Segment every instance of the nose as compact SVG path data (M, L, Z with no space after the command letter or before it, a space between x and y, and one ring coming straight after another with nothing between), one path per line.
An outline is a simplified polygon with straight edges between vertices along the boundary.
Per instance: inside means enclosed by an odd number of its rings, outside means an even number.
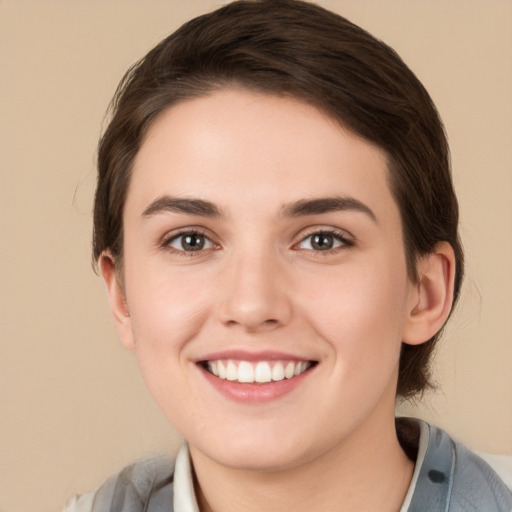
M290 291L283 262L278 261L277 255L241 254L226 263L225 276L221 293L221 300L219 308L220 321L226 325L232 327L238 326L247 332L254 333L271 331L289 323L292 315L292 308Z

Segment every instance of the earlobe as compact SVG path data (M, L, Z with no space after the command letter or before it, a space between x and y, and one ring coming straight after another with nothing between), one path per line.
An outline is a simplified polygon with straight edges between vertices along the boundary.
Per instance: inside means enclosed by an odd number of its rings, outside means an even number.
M408 315L403 335L403 342L412 345L417 345L427 341L441 329L449 316L453 302L455 271L455 258L453 249L448 242L441 242L436 245L433 252L421 258L417 265L418 281L413 285L408 308Z
M130 315L123 288L117 271L115 265L114 259L110 253L105 252L100 255L99 263L100 271L107 288L110 308L114 321L122 342L128 349L134 349L134 342Z

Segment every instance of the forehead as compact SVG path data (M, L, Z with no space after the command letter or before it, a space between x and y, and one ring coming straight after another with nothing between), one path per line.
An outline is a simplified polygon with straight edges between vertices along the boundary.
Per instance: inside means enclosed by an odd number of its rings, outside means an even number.
M363 201L371 201L376 208L389 206L393 202L388 185L388 170L386 154L378 147L347 130L340 124L313 106L293 98L260 94L239 90L222 90L207 96L181 102L164 111L150 128L135 160L127 203L140 212L155 198L164 194L187 197L203 197L218 204L228 203L233 206L246 206L260 202L278 207L285 203L305 198L331 196L336 194L353 196Z

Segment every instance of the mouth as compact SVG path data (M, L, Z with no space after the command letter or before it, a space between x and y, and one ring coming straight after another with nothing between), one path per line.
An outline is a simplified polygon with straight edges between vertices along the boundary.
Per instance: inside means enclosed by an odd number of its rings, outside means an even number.
M266 384L286 380L290 380L303 374L315 366L318 362L305 360L296 361L288 360L271 360L251 361L228 359L217 359L213 360L199 361L200 366L210 374L222 380L244 384Z

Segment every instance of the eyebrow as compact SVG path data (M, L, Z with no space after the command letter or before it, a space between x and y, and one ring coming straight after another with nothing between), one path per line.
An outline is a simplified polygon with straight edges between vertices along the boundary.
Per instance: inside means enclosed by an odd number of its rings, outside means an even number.
M145 217L149 217L159 213L168 212L179 213L209 217L222 217L221 213L218 207L211 202L199 199L184 198L180 198L168 196L162 196L154 201L143 211L142 216Z
M306 199L298 201L285 205L282 210L283 217L296 217L321 214L339 211L355 211L363 213L370 217L374 222L378 222L376 216L370 208L362 202L352 197L326 197L324 198Z
M377 222L377 218L371 209L366 205L357 199L350 197L324 197L326 198L304 199L284 205L281 212L283 217L290 218L312 215L316 215L339 211L355 211L363 213L367 215L375 222ZM212 202L200 199L186 198L181 198L169 196L163 196L153 201L142 213L142 217L150 217L159 213L167 212L180 213L214 218L223 217L220 209Z

